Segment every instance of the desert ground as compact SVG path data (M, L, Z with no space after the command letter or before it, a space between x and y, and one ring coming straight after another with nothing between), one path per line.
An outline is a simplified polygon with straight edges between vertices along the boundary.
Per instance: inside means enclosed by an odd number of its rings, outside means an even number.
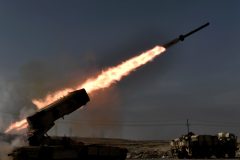
M115 139L95 138L77 138L78 140L87 144L98 144L114 146L123 147L128 149L128 153L127 158L128 160L132 159L137 160L147 160L152 159L150 160L167 159L173 159L175 158L171 157L169 141L167 140L144 140L146 141L138 140L131 140ZM240 157L240 153L238 151L237 153L237 157ZM240 144L239 142L238 148L240 148ZM236 158L236 159L240 159L240 158Z
M157 159L165 157L169 150L170 150L169 141L159 140L138 141L132 140L113 139L95 138L77 138L78 140L87 144L98 144L114 146L123 147L128 149L128 152L127 159Z
M150 160L165 159L174 159L171 157L169 141L167 140L127 140L121 139L101 138L90 138L80 137L82 138L77 137L73 137L72 139L78 142L82 142L86 144L99 144L109 146L113 146L126 148L128 149L127 160L145 160L152 159ZM1 141L7 141L9 142L16 138L16 136L13 136L2 134L0 136L1 137ZM238 157L240 157L240 155L238 151L237 156ZM239 146L238 149L240 147L240 143L239 142Z

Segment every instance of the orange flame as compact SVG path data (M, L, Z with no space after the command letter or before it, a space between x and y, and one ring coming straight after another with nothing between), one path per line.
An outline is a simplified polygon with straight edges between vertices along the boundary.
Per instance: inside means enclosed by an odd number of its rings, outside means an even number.
M121 79L129 74L136 69L143 65L152 60L157 56L164 52L165 48L161 46L157 46L149 50L122 63L114 67L111 67L103 71L96 77L88 79L82 84L74 88L67 88L48 95L43 99L33 99L32 101L37 107L39 109L43 108L62 97L67 95L70 92L83 88L90 94L92 92L101 89L109 87L112 84L116 82L121 80ZM22 127L23 126L18 127L20 126L14 125L14 124L22 122L23 120L21 121L13 124L4 132L8 132L14 129Z
M23 119L23 120L16 122L10 125L5 131L5 133L8 133L14 130L18 131L23 129L27 128L28 124L26 119Z
M43 100L39 99L39 100L34 99L33 98L32 103L35 104L38 109L44 108L46 106L59 99L62 97L66 96L68 93L74 91L74 89L68 88L66 89L65 89L58 91L55 92L46 96Z
M47 95L46 98L37 100L35 99L32 101L39 109L44 107L55 101L60 98L67 95L70 92L78 89L85 88L85 89L89 94L94 91L100 89L106 88L110 86L112 84L116 82L121 80L124 76L126 76L132 71L152 60L157 56L165 51L165 47L157 46L152 49L130 59L114 67L111 67L101 73L97 77L88 79L82 84L78 86L73 89L70 88L58 91L52 94Z
M86 82L76 88L78 89L85 88L88 93L90 93L96 90L109 87L112 84L116 82L121 80L122 78L126 76L139 67L154 59L155 57L165 51L165 48L164 48L160 46L157 46L152 49L141 54L142 55L136 56L114 67L109 68L103 72L95 78L88 79Z

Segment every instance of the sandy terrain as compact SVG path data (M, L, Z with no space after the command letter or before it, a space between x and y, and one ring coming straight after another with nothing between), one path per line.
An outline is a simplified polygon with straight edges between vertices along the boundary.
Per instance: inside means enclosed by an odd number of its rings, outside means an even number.
M166 158L170 158L171 155L169 151L170 149L169 141L160 140L142 141L125 140L119 139L114 139L94 138L78 138L78 140L83 142L87 144L97 144L95 143L106 145L122 147L127 148L129 152L128 153L127 159L140 159L145 160L149 159L154 160ZM237 153L237 157L240 157L240 153L238 151ZM239 142L238 148L240 148L240 144Z
M77 141L82 142L86 144L99 144L109 146L114 146L126 148L128 149L128 152L127 159L140 159L144 160L151 159L156 159L169 158L171 157L167 155L171 155L169 152L170 148L169 141L160 140L140 141L128 140L118 139L98 138L71 138ZM0 141L5 144L6 143L11 144L10 142L15 138L17 137L3 134L0 134ZM2 152L5 150L1 150L0 155L0 159L2 159L2 157L7 157L3 154L9 153L11 151L6 152ZM239 151L236 156L240 157ZM3 149L3 146L1 146L1 149ZM240 144L239 147L240 149Z
M123 147L128 149L128 154L127 158L130 159L147 159L158 158L162 158L170 148L169 143L169 141L156 140L148 141L137 141L127 140L117 139L113 139L85 138L77 138L78 140L87 144L98 144L114 146Z

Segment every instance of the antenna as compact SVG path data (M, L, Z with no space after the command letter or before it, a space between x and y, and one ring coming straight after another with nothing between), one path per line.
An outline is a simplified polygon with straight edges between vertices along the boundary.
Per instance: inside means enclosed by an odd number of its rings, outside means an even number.
M186 124L187 128L187 132L188 136L189 134L190 130L189 132L190 123L189 125L189 120L187 118L187 123Z

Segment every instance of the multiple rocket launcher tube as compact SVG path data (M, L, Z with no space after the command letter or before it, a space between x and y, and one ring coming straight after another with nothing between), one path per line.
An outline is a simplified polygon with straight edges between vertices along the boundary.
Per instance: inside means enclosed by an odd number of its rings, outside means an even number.
M35 146L44 144L46 140L45 134L54 126L54 122L59 119L64 117L64 116L69 114L73 112L90 101L90 99L85 89L81 89L69 93L68 95L54 102L43 109L42 109L38 111L34 114L26 118L29 125L28 132L28 140L30 145Z

